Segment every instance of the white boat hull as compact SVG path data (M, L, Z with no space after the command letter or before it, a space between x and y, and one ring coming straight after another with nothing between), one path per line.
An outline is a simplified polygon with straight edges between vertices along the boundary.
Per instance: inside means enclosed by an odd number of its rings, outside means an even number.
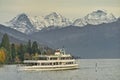
M40 65L36 66L19 66L19 70L23 70L24 72L24 70L37 71L47 71L60 70L65 70L78 69L78 64L73 64L71 65L57 65L51 66L53 65L49 66L38 66Z

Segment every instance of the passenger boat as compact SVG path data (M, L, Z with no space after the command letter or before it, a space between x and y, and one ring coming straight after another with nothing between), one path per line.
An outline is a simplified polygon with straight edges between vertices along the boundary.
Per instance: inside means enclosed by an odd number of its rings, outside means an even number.
M23 66L20 67L19 70L44 70L42 71L47 70L62 70L77 69L78 68L78 64L77 64L75 59L73 59L73 58L70 54L66 54L65 51L64 51L61 49L57 49L54 54L55 55L39 55L37 56L37 60L24 60L24 62Z

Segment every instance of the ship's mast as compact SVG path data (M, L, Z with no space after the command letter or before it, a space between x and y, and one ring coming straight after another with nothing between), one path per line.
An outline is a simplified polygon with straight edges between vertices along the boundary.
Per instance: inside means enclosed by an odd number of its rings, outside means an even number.
M63 45L62 52L64 55L65 53L65 49Z

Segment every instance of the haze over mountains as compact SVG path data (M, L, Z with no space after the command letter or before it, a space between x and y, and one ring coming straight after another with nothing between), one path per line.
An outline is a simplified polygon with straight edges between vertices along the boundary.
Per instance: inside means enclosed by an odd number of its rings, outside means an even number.
M96 10L98 11L94 11L86 15L85 17L76 19L74 21L67 18L59 14L54 12L47 15L43 17L44 16L39 16L31 17L24 13L20 14L14 18L7 22L7 25L0 25L0 36L1 36L5 33L9 33L7 34L11 37L11 41L14 42L14 40L20 42L25 42L29 39L39 41L37 42L42 43L54 48L60 48L64 46L66 50L76 56L80 56L82 58L120 58L120 34L120 19L115 17L112 13L108 13L104 11L100 10Z

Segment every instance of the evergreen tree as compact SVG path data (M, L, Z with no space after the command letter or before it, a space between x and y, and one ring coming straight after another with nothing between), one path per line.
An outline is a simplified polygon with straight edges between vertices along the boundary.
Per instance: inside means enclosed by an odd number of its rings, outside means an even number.
M7 34L4 34L2 39L1 46L2 47L3 47L8 51L10 51L10 45L9 38Z
M18 55L20 60L23 61L24 59L25 48L26 47L22 44L21 43L18 51Z
M32 52L33 54L38 53L38 45L36 41L34 41L32 45Z
M14 62L17 52L16 51L15 44L13 44L15 43L11 44L11 58L12 62Z
M32 54L32 49L31 44L31 40L29 40L26 47L27 49L27 53Z

